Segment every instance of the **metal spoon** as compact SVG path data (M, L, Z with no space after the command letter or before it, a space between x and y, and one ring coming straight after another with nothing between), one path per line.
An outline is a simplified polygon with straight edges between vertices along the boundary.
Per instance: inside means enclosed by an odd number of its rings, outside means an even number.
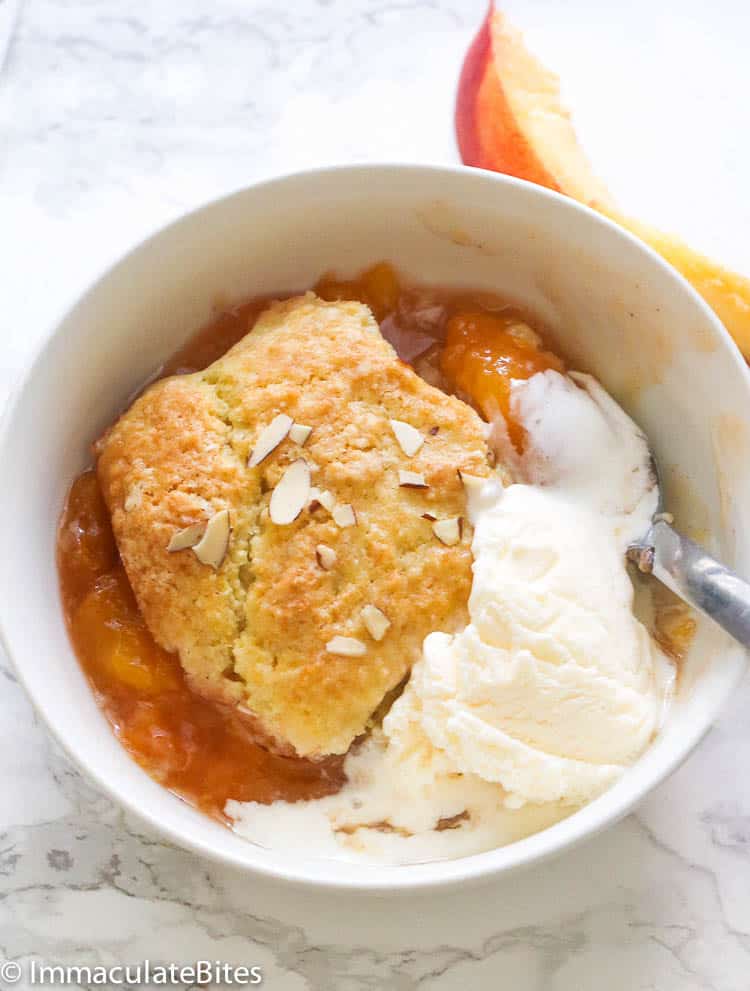
M630 545L627 552L628 559L634 562L641 572L654 575L681 598L710 618L744 646L750 647L750 585L710 556L703 548L674 529L672 515L664 511L657 463L652 455L653 470L659 484L659 504L649 529L641 540Z

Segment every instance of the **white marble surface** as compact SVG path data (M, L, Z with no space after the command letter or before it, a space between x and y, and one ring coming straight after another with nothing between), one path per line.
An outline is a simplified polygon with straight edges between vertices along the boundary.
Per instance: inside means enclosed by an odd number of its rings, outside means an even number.
M235 875L164 844L94 791L52 746L3 659L0 705L0 956L80 964L211 958L263 965L268 988L356 991L413 988L543 991L746 991L750 985L750 688L747 681L694 756L631 817L584 847L551 864L478 890L394 901L302 894ZM461 54L483 11L484 0L292 0L283 5L257 0L134 0L23 0L0 80L0 272L0 388L16 377L51 319L103 266L144 234L192 205L265 175L319 162L394 158L452 160L451 99ZM600 169L631 209L689 234L691 239L750 271L747 114L747 6L727 0L711 5L632 1L625 5L512 0L511 10L549 62L562 69L583 133Z

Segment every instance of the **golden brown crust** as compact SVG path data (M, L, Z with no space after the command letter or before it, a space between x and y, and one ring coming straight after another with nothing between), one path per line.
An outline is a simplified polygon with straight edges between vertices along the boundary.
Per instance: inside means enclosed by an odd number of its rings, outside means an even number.
M471 580L470 531L466 526L460 545L446 547L435 538L424 511L440 518L465 514L465 495L456 470L487 474L487 450L481 421L469 407L421 381L382 338L368 308L355 302L325 303L310 294L270 306L247 336L204 372L166 379L150 387L117 422L99 445L98 473L125 568L147 623L159 645L177 652L194 689L209 697L236 702L250 710L270 737L310 757L345 752L383 698L408 672L430 630L451 630L464 620ZM301 455L311 464L313 484L356 508L358 526L340 529L324 508L306 510L289 526L276 526L268 517L269 496L286 466ZM174 532L225 508L229 508L232 528L228 554L218 571L200 563L192 551L166 552ZM287 438L259 467L245 467L259 432L281 411L314 428L303 450ZM429 436L412 459L402 454L388 419L403 419ZM367 603L378 606L393 624L378 644L367 633L359 614ZM325 644L336 635L355 637L368 644L365 657L342 657L326 652ZM398 468L421 472L431 487L423 491L399 487ZM314 548L322 542L337 551L336 565L328 572L318 565Z

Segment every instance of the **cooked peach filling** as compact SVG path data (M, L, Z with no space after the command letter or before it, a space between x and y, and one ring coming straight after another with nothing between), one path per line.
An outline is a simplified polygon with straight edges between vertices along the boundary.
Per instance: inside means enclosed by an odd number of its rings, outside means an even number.
M123 745L153 778L201 809L221 819L227 800L264 802L311 799L335 792L344 783L341 757L317 763L272 755L255 743L252 728L238 711L209 702L190 691L177 658L156 645L141 617L117 552L108 516L93 470L80 475L71 488L59 528L58 561L63 603L74 648L101 707ZM459 391L487 417L508 412L510 379L527 378L543 368L564 368L559 358L541 348L537 337L516 313L490 294L405 288L390 265L380 262L352 281L326 277L314 288L325 299L349 298L367 302L380 322L385 336L425 377ZM256 299L221 313L165 366L164 374L204 368L247 333L268 300ZM509 423L510 437L520 443L520 427Z
M356 278L351 280L343 280L330 276L324 276L316 285L314 290L318 296L327 301L353 299L368 305L377 320L381 321L397 309L401 290L398 277L393 267L385 262L380 262L367 269Z
M511 381L528 379L538 372L550 369L565 371L562 359L540 347L541 342L535 332L511 310L502 313L475 312L459 313L450 318L447 325L447 335L441 358L441 368L452 388L469 398L487 420L493 420L500 414L505 418L510 438L518 448L522 443L523 428L510 416Z

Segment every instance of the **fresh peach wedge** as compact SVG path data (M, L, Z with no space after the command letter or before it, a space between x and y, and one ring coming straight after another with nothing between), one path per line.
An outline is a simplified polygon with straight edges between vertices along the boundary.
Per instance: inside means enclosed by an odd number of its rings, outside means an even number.
M465 59L459 83L456 110L456 129L460 155L465 164L513 175L564 193L591 206L599 206L612 201L605 187L596 177L579 143L568 112L561 103L558 77L546 68L526 49L521 33L491 4L489 12Z
M607 188L596 176L579 142L568 112L560 100L559 79L526 49L521 33L491 4L486 18L465 59L458 87L455 122L459 150L464 164L512 175L556 190L602 212L646 242L682 274L714 310L745 355L750 360L750 280L721 267L676 238L620 214Z

